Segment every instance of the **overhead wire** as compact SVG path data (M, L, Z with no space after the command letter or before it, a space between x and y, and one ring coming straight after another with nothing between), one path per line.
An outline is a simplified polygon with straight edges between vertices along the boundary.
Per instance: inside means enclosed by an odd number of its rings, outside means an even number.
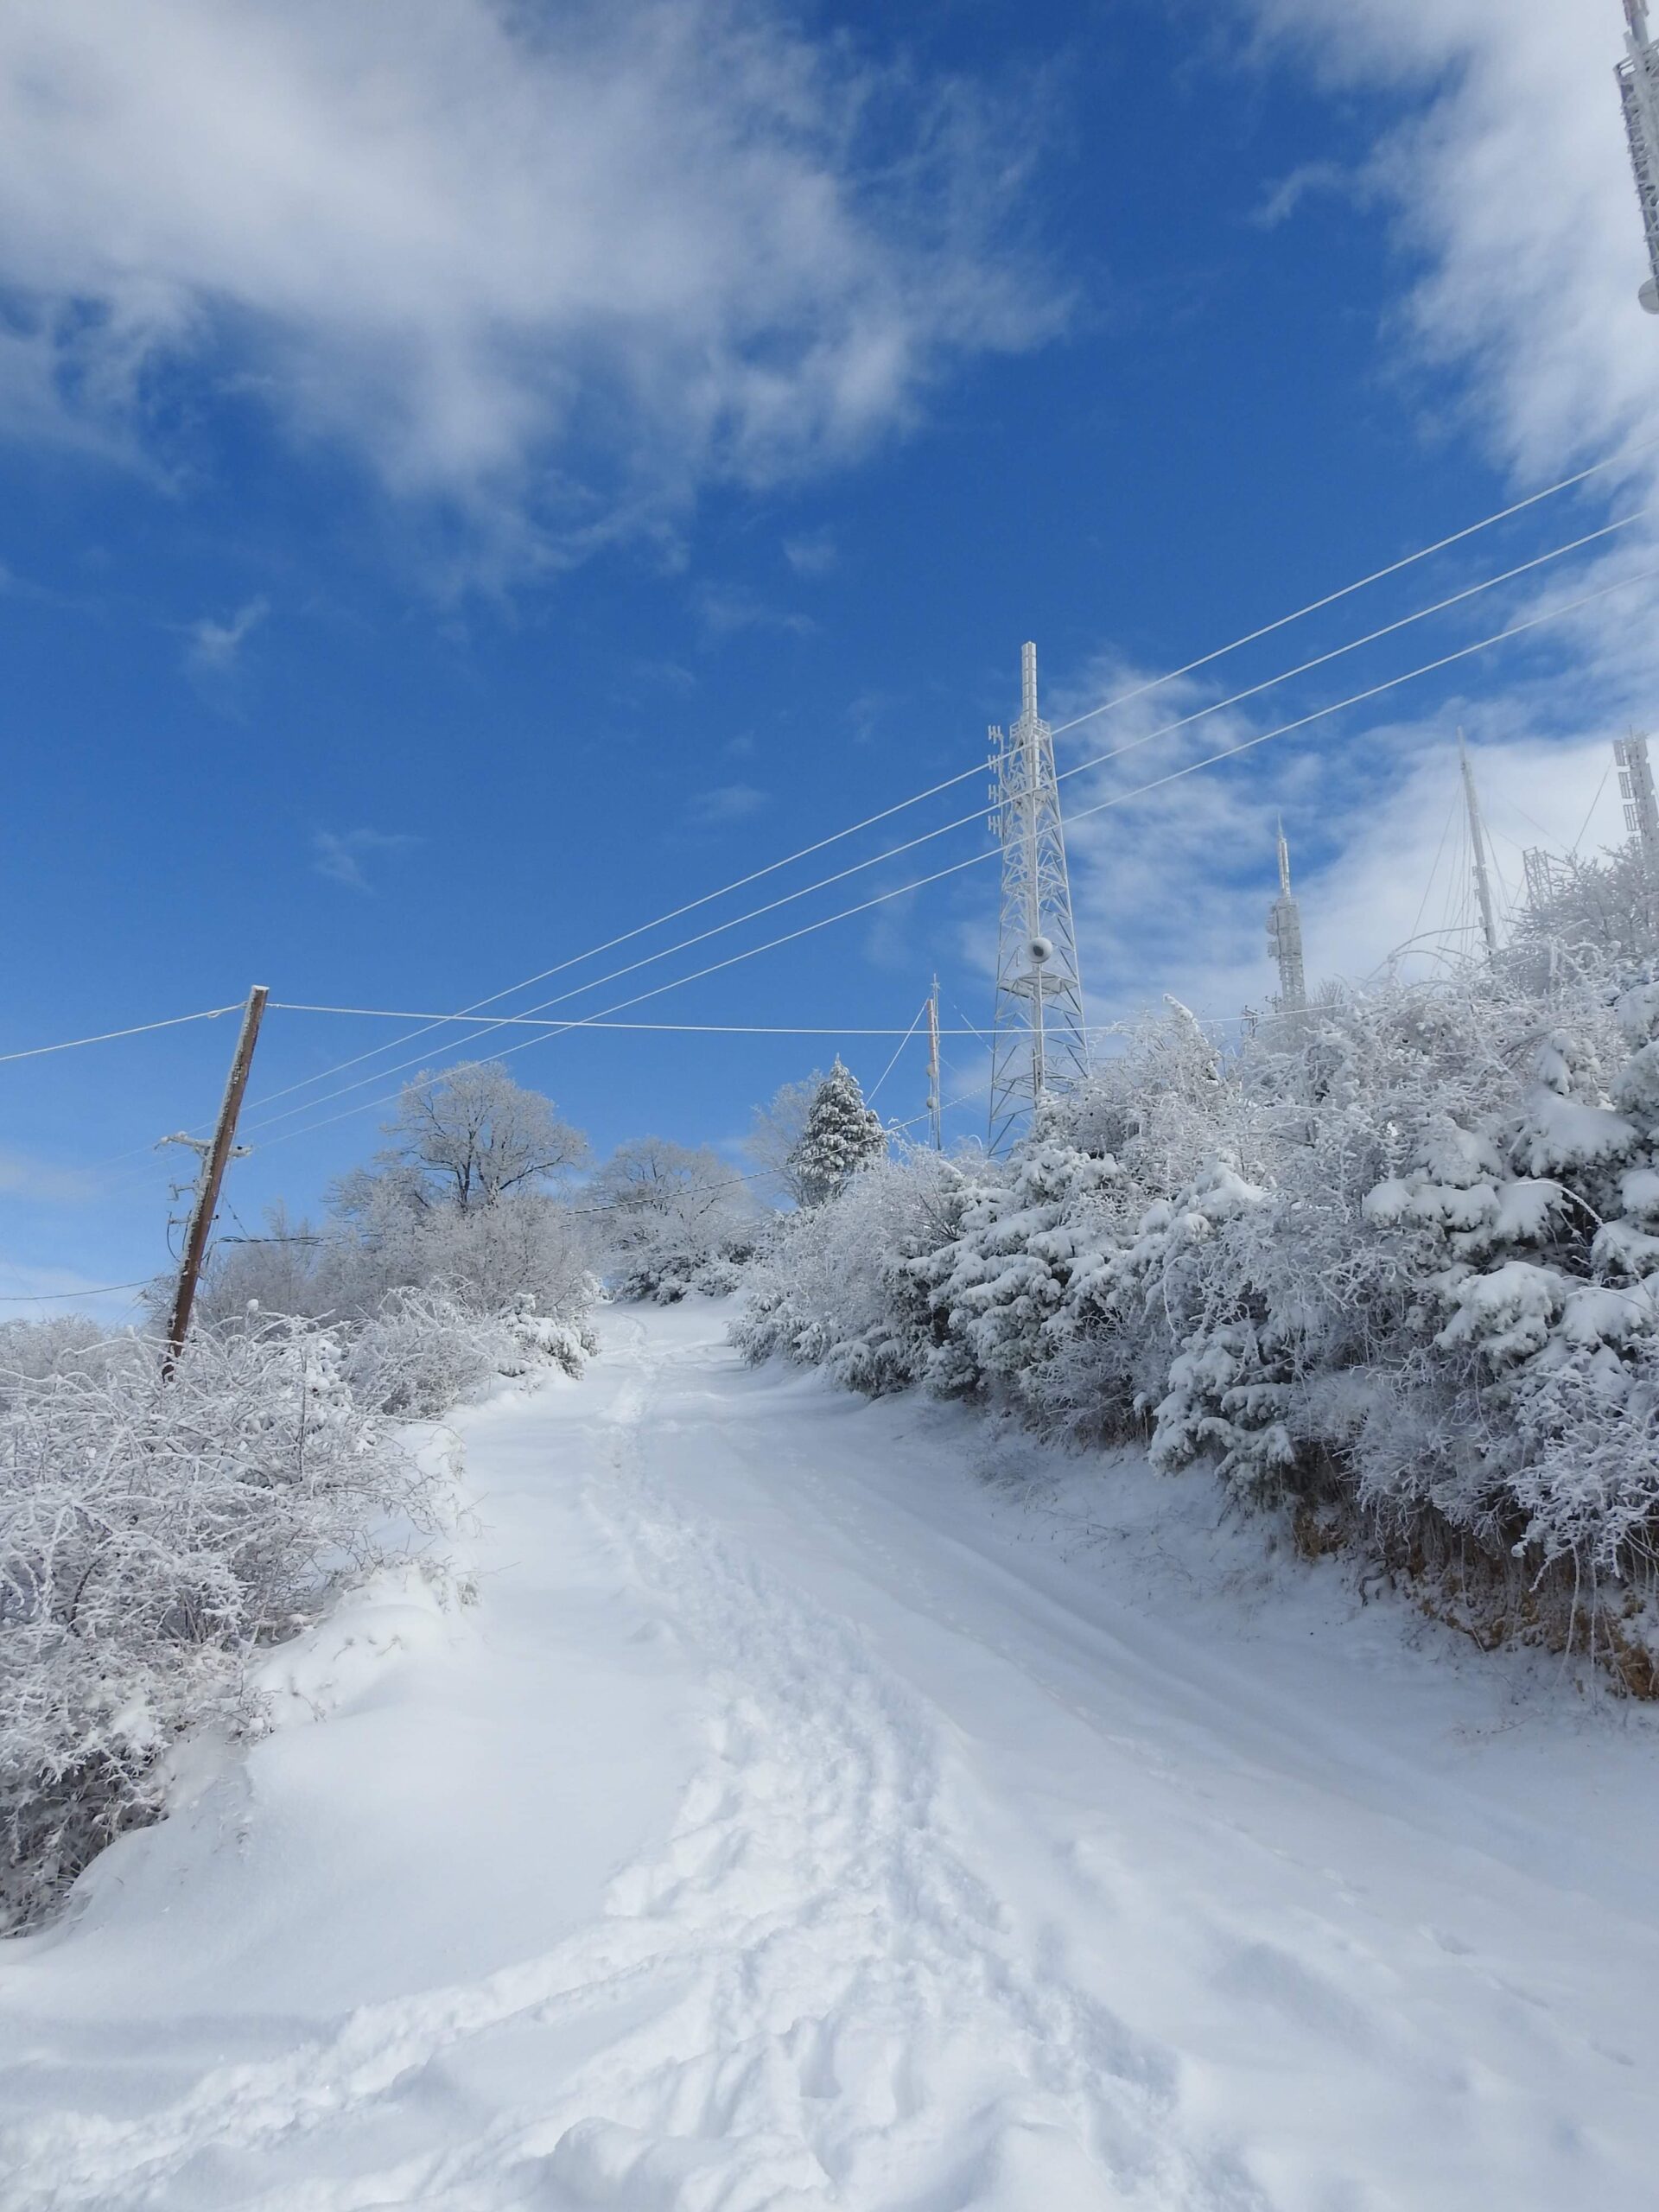
M895 1066L906 1045L915 1034L927 1010L929 1001L924 1000L908 1030L905 1033L875 1084L866 1096L865 1103L873 1107L875 1097Z
M1193 711L1058 772L1058 783L1092 771L1338 659L1509 582L1631 525L1651 510L1645 507L1376 629L1222 699L1206 703ZM874 855L868 855L836 872L634 960L522 1010L518 1016L493 1016L458 1045L462 1048L498 1033L500 1028L633 974L785 907L980 821L981 810L977 809ZM335 1090L249 1123L251 1134L267 1129L414 1066L421 1055L377 1071ZM470 1009L459 1017L433 1016L410 1035L419 1036L454 1019L467 1019ZM334 1071L340 1072L374 1055L365 1052ZM270 1094L265 1103L286 1093Z
M1544 502L1623 465L1659 442L1659 434L1625 447L1344 586L1092 709L1060 727L1062 732L1202 668L1422 562ZM989 763L982 761L730 882L477 1001L463 1011L472 1014L636 938L780 870L982 772ZM423 1033L417 1030L404 1039L388 1041L254 1099L255 1109L327 1080Z
M0 1064L23 1060L213 1019L239 1010L243 1002L239 1001L233 1004L131 1026L90 1036L0 1053Z
M1144 695L1145 691L1195 671L1213 661L1385 580L1545 500L1622 464L1659 442L1659 435L1642 441L1441 539L1254 632L1135 690L1121 695L1053 728L1056 737L1114 708Z
M1178 767L1128 791L1112 795L1067 817L1070 823L1093 817L1317 723L1567 616L1615 593L1659 576L1658 568L1638 570L1529 616L1418 666ZM505 1047L498 1057L504 1059L552 1037L588 1027L656 996L700 980L987 862L996 855L989 850L972 855L917 879L649 989L589 1016L574 1015L566 1025ZM309 1135L356 1113L395 1102L397 1092L351 1107L269 1141L273 1145L299 1135Z

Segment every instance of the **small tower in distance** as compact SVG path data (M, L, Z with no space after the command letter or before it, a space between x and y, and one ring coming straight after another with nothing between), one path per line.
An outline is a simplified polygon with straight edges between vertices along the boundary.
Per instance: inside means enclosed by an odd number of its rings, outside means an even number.
M1267 918L1268 943L1277 965L1280 981L1279 1009L1284 1012L1300 1012L1306 1007L1306 997L1302 934L1299 905L1293 895L1287 845L1281 821L1276 833L1280 892Z
M1038 713L1036 646L1028 641L1022 648L1021 715L1007 734L995 727L990 733L995 772L990 821L1001 848L1001 879L988 1142L993 1155L1005 1151L1048 1090L1065 1090L1088 1074L1088 1057L1073 918L1052 731Z

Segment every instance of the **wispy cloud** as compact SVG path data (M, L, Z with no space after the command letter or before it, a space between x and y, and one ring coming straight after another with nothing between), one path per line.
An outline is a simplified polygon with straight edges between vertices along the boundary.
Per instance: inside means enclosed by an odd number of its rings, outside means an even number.
M96 1179L84 1170L61 1167L42 1157L15 1147L0 1145L0 1194L28 1199L74 1203L88 1202L100 1194Z
M367 827L340 832L318 829L312 840L313 872L354 891L368 893L372 888L364 864L376 855L405 850L420 842L414 836L401 833L384 833Z
M270 612L270 603L262 594L247 601L226 621L206 615L188 626L187 663L194 672L200 675L225 675L232 669L248 637L265 620Z
M703 583L692 594L694 610L707 635L720 639L747 631L768 630L798 636L810 635L817 626L810 617L798 612L776 607L746 586Z
M1265 230L1276 229L1291 219L1306 199L1322 194L1354 197L1362 188L1354 172L1329 161L1317 161L1299 165L1271 188L1248 219L1255 226Z
M757 787L739 782L708 790L693 798L687 807L687 820L700 830L728 826L751 818L771 804L769 795Z
M783 549L785 560L796 574L810 578L821 577L833 571L839 563L839 549L834 534L826 529L784 539Z
M405 0L394 10L162 0L139 12L117 0L16 0L0 13L0 270L10 310L0 339L0 426L137 455L176 451L188 433L154 398L205 358L302 443L326 437L350 449L395 496L440 501L505 564L548 563L628 532L653 532L710 480L763 485L843 463L915 418L927 388L953 358L1039 344L1063 320L1058 292L1010 232L1009 119L991 92L877 60L847 38L812 39L782 0L639 0L528 10L486 0Z

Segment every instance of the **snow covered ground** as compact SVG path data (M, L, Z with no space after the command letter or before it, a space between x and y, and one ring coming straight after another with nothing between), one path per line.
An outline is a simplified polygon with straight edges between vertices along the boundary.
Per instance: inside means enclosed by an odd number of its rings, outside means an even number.
M1594 1702L1537 1662L1483 1660L1393 1599L1362 1606L1343 1570L1265 1557L1261 1529L1224 1526L1209 1478L1155 1478L1133 1459L1064 1463L963 1414L905 1401L868 1407L802 1375L741 1370L707 1306L607 1316L604 1354L583 1382L506 1395L461 1421L480 1516L477 1606L442 1611L415 1580L372 1590L279 1663L283 1724L244 1758L200 1751L171 1821L107 1853L59 1929L0 1947L0 2206L21 2208L620 2208L620 2212L1077 2212L1116 2206L1206 2212L1649 2212L1659 2199L1653 2034L1659 1978L1659 1731L1649 1712Z

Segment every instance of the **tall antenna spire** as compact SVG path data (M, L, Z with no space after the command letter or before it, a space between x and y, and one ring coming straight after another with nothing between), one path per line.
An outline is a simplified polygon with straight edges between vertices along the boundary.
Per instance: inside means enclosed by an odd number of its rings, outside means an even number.
M992 1154L1005 1150L1049 1088L1066 1088L1087 1074L1088 1058L1072 911L1051 728L1039 715L1036 646L1027 641L1021 654L1021 715L1006 737L999 728L990 732L996 771L991 823L1001 846L1002 865L989 1132Z
M1659 797L1656 796L1655 780L1649 757L1649 736L1632 730L1625 740L1615 741L1614 749L1626 831L1639 839L1643 857L1650 872L1659 873Z
M939 989L938 979L935 974L927 1001L928 1081L927 1112L931 1145L936 1151L943 1150L942 1104L940 1070Z
M1471 768L1461 727L1458 732L1459 752L1472 855L1472 861L1484 940L1489 957L1497 950L1497 932L1484 835Z
M1268 920L1268 942L1278 967L1280 980L1279 1006L1281 1011L1299 1012L1306 1008L1306 1000L1302 935L1299 906L1292 893L1288 849L1281 819L1277 828L1277 855L1281 893L1270 909Z
M1639 302L1649 314L1659 314L1659 50L1649 37L1647 0L1624 0L1626 21L1625 54L1616 69L1635 181L1647 242L1650 274L1638 291Z

